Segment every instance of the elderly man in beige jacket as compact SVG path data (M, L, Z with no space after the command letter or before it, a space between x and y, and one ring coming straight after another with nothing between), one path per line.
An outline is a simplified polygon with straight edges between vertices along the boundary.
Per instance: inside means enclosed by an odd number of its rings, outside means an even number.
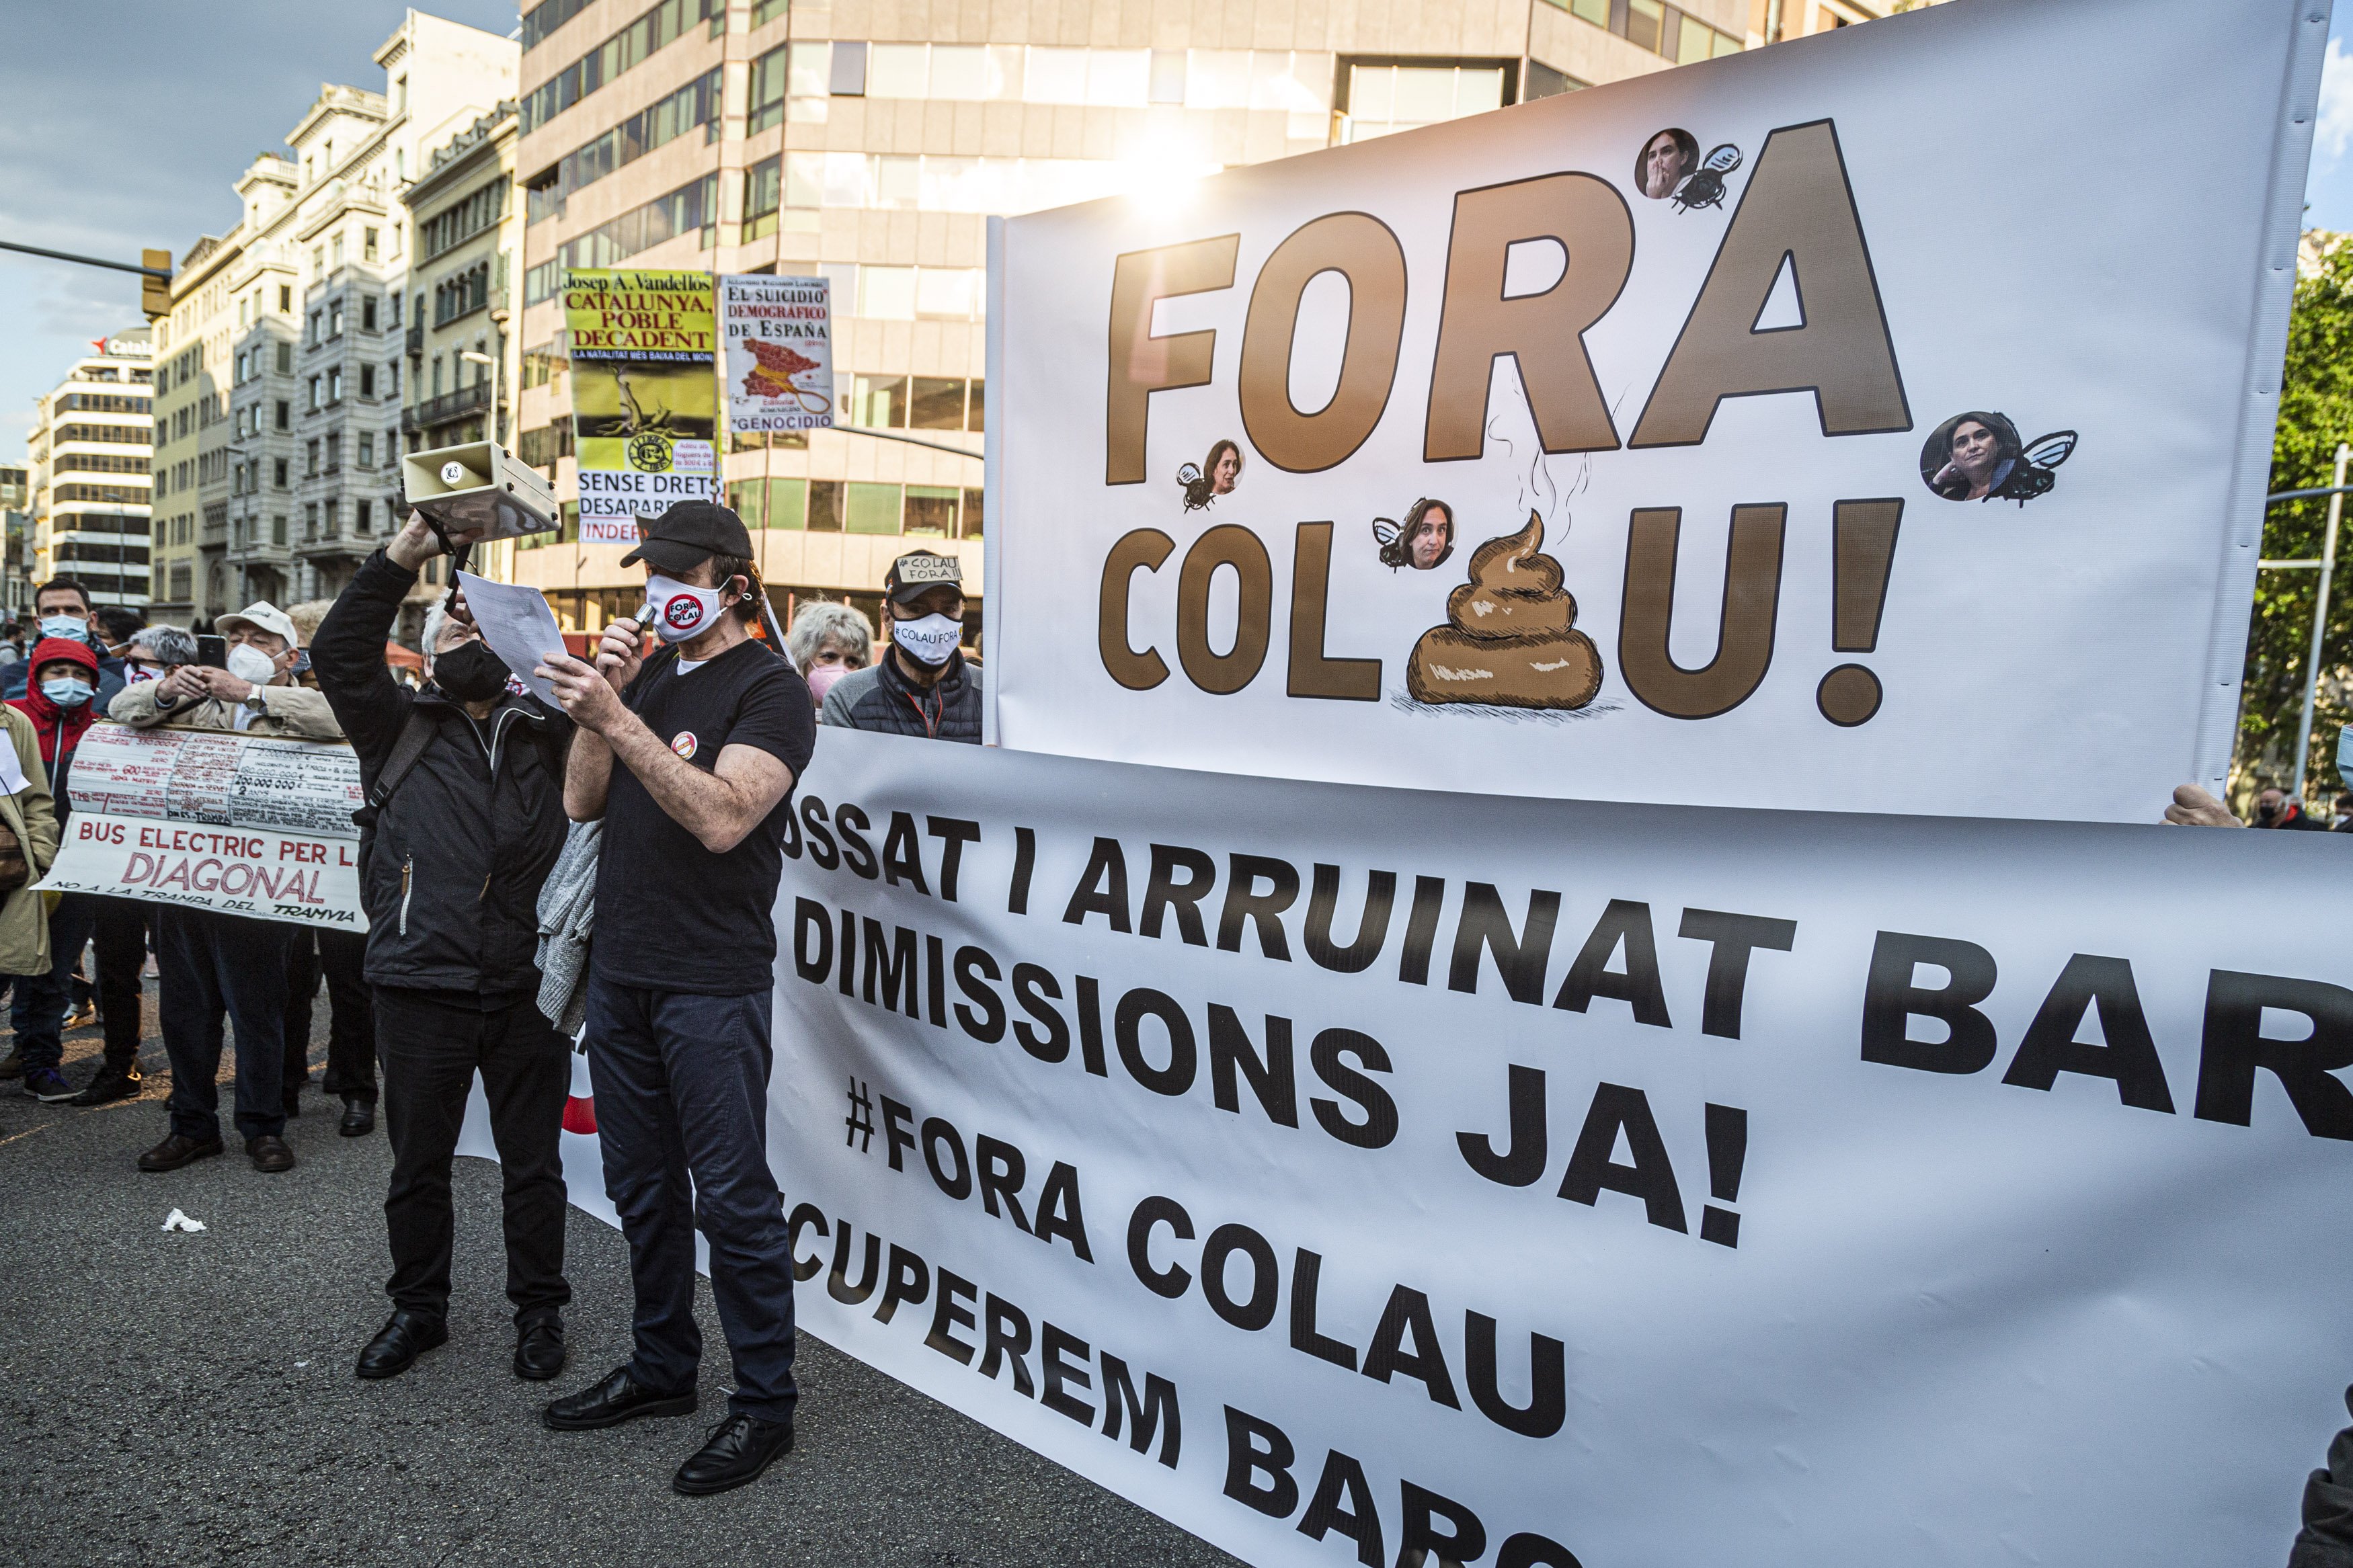
M0 757L0 826L17 842L15 853L0 853L0 883L14 884L0 895L0 975L47 973L51 967L47 919L42 896L30 888L47 871L60 845L60 830L37 734L29 720L16 708L0 703L0 742L8 746L16 765L12 768ZM26 1063L13 1048L0 1063L0 1079L35 1079L40 1074L62 1086L55 1061ZM37 1091L50 1085L37 1080L29 1087Z
M225 1014L237 1039L236 1123L256 1170L270 1174L291 1169L295 1158L284 1141L283 1066L288 962L295 929L284 923L167 904L158 911L159 1016L174 1074L167 1137L138 1158L142 1171L164 1173L222 1152L216 1088ZM110 718L138 728L161 724L335 741L343 736L323 695L293 683L298 643L293 623L274 605L258 603L215 623L229 645L226 668L181 665L162 679L127 687L109 707Z

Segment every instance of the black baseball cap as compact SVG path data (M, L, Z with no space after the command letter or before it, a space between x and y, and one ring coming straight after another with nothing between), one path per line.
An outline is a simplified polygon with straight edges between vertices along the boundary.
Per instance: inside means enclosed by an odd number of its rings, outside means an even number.
M932 587L945 584L963 590L959 559L919 549L897 557L886 573L883 585L886 594L896 603L906 604Z
M658 518L640 521L642 537L638 544L620 560L623 567L643 560L670 574L691 571L713 554L749 559L754 554L746 528L735 511L713 501L692 500L676 502Z

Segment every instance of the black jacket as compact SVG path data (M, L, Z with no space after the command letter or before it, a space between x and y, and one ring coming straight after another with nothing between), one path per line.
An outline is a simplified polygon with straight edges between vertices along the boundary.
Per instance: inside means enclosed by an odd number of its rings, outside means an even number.
M840 678L828 692L819 718L825 725L976 744L982 741L982 670L955 653L939 681L929 689L914 686L902 676L887 645L876 665Z
M2309 1473L2303 1500L2303 1527L2292 1547L2287 1568L2353 1568L2353 1428L2337 1432L2327 1452L2327 1468ZM2353 1388L2347 1389L2348 1411L2353 1411Z
M565 839L560 761L573 727L531 698L508 696L480 722L430 685L414 695L394 680L384 660L385 642L416 575L393 564L380 549L363 564L322 622L311 648L314 670L360 761L363 780L371 792L415 705L434 715L438 732L383 810L363 875L362 901L370 921L364 975L370 984L501 995L536 989L537 898Z

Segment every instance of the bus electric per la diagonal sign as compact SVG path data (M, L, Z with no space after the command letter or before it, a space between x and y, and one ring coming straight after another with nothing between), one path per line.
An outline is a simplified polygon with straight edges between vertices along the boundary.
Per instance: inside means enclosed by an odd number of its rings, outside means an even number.
M1482 792L1824 809L2146 820L2183 779L2219 783L2229 754L2326 14L2282 0L1961 0L1853 28L1132 197L1032 215L1002 225L993 318L998 417L989 648L996 735L1008 747L1275 775Z

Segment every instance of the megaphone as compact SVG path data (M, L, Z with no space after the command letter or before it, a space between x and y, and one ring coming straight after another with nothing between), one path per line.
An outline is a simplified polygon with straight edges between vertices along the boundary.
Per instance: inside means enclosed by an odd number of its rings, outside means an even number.
M559 528L562 513L551 485L542 475L494 443L484 441L410 454L402 459L404 498L407 505L424 514L448 542L450 535L470 532L483 541L505 539Z

